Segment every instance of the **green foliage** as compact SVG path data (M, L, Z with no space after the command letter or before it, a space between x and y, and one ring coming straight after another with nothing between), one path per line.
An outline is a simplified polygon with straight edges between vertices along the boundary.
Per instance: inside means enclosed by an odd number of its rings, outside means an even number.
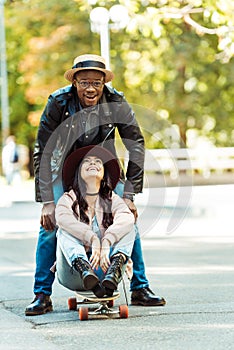
M94 6L104 6L109 9L113 5L121 3L127 7L130 19L128 26L124 29L110 31L111 40L110 49L111 66L115 74L113 84L118 90L122 90L130 103L140 106L136 113L150 147L161 147L164 143L160 138L160 132L175 124L179 126L182 141L186 143L189 129L195 129L199 135L209 138L215 145L234 146L234 124L233 111L234 89L233 85L234 71L234 33L231 24L234 20L234 6L232 1L196 0L178 1L174 0L162 1L151 0L107 1L64 0L43 0L25 1L16 0L5 4L8 76L11 130L17 137L17 141L32 147L35 137L39 118L48 96L51 92L67 83L63 76L64 72L72 66L73 59L78 55L84 53L100 53L99 35L91 32L90 28L89 13ZM187 10L189 18L184 15ZM162 131L161 138L165 136ZM214 31L210 35L209 30ZM156 142L154 135L158 137Z

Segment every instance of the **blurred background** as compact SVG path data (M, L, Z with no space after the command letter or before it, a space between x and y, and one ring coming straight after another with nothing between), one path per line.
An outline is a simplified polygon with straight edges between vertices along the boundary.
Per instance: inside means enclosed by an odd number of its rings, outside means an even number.
M115 74L113 85L118 90L123 91L129 103L133 106L145 136L148 153L146 167L147 172L153 176L162 173L168 175L168 184L178 178L178 174L186 175L188 172L199 176L199 183L232 182L232 173L234 169L234 58L234 2L230 0L190 0L186 1L166 0L149 0L107 1L85 0L0 0L1 42L1 151L6 144L8 135L14 135L18 153L17 170L22 180L30 179L33 175L32 154L39 120L49 94L55 90L67 84L63 76L64 72L71 67L75 57L84 53L102 54ZM179 149L187 150L178 154ZM1 163L1 175L3 175L3 168Z

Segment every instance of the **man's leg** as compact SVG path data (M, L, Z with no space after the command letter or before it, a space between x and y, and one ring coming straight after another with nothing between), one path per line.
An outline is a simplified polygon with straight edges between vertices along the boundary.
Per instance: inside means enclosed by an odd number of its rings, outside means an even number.
M25 315L28 316L40 315L53 310L52 303L50 296L52 293L52 285L55 277L53 272L50 271L50 269L54 263L56 259L56 230L52 231L47 231L41 226L39 233L36 252L36 267L34 285L34 291L35 297L31 304L27 306L25 311Z
M136 236L133 247L131 258L133 262L133 276L131 280L131 286L130 284L131 291L143 288L147 288L149 287L149 283L145 273L145 267L142 250L140 237L139 232L137 225L135 225Z
M55 277L54 273L49 270L53 265L56 259L56 234L57 228L53 231L47 231L42 227L40 227L39 235L37 244L36 255L36 266L34 286L34 294L43 293L46 295L52 295L52 286Z
M134 242L131 258L133 262L133 275L130 288L132 292L131 301L133 305L154 306L161 306L165 305L166 301L162 297L154 295L154 294L149 287L149 283L145 273L145 268L142 250L140 236L138 227L135 223L136 238ZM124 184L119 182L116 187L115 191L119 196L123 197Z
M133 247L131 258L133 262L133 275L131 283L131 291L142 288L145 288L149 286L149 283L146 277L145 272L145 267L143 257L141 244L139 232L137 225L135 223L135 228L136 236ZM119 182L116 187L114 191L117 194L121 197L123 196L124 187L123 183Z
M34 288L35 298L31 304L27 307L25 311L25 315L40 315L52 310L52 303L50 297L52 293L52 286L55 277L53 272L50 271L50 269L54 263L56 259L56 234L57 228L53 231L47 231L42 227L40 227L39 235L37 244L36 255L36 267L34 284ZM61 182L56 181L53 186L54 196L55 204L63 193L63 188Z

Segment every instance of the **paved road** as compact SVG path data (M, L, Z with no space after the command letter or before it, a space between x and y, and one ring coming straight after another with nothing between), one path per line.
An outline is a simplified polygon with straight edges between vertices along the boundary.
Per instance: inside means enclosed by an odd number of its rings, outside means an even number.
M234 327L234 260L233 255L234 241L233 228L234 186L230 185L195 187L191 191L173 188L164 190L156 189L148 190L137 198L140 215L140 224L142 235L142 242L148 276L152 289L167 298L167 306L158 308L150 308L129 306L129 319L117 319L91 320L87 322L78 321L77 313L67 310L67 297L73 294L55 282L53 298L55 312L37 317L24 317L24 308L31 301L34 265L34 258L40 206L32 202L31 185L27 189L27 198L22 200L23 189L20 194L13 190L10 196L5 197L4 201L8 208L0 205L0 277L1 284L0 293L0 348L5 350L22 349L64 350L71 349L114 349L142 350L146 349L177 350L185 349L194 350L214 350L233 349ZM1 193L8 193L6 189L1 189ZM121 302L125 302L122 293Z

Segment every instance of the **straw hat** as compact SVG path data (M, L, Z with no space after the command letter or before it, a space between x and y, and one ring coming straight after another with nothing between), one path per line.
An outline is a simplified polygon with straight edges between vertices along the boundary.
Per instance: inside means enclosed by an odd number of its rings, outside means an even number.
M63 179L63 184L67 190L73 183L75 175L76 170L78 166L85 156L96 156L102 160L104 167L108 174L110 178L111 183L110 184L112 189L114 189L118 182L120 177L120 167L118 162L114 155L106 149L102 147L96 145L92 145L77 149L72 153L68 156L64 163L62 175Z
M114 74L109 70L106 69L106 66L104 58L100 56L91 54L87 54L76 57L74 60L73 68L65 72L64 76L68 81L73 82L74 74L82 70L97 70L103 72L105 75L105 83L109 82L110 81L114 78Z

